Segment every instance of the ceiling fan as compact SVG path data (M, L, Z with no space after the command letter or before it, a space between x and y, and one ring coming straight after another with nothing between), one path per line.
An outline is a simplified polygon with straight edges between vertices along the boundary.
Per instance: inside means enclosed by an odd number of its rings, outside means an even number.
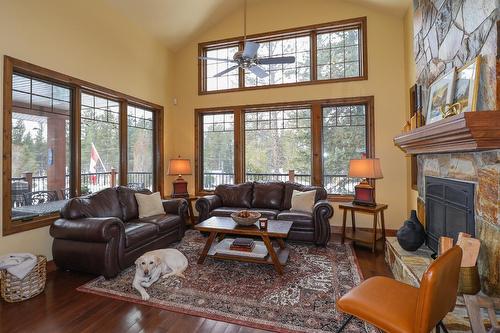
M274 57L266 58L258 58L257 53L260 45L258 43L246 40L246 8L247 1L245 0L244 7L244 47L243 51L239 51L234 54L232 59L225 59L210 57L199 57L199 59L204 60L223 61L236 64L214 75L213 77L219 77L238 68L247 69L259 78L267 77L270 74L263 68L259 65L284 64L295 63L295 57L293 56Z

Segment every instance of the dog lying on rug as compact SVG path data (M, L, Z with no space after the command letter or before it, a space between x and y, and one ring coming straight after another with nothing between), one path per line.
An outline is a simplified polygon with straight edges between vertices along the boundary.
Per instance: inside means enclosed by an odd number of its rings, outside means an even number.
M166 278L170 276L177 276L182 278L186 277L182 273L188 268L188 260L181 252L175 249L161 249L148 252L144 254L135 261L136 270L133 282L133 287L139 291L143 300L149 300L150 296L145 289L149 287L161 277Z

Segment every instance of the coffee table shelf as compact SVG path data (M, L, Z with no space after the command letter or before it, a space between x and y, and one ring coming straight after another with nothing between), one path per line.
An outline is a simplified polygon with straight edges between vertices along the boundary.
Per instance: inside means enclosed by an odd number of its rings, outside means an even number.
M273 265L274 263L270 255L271 254L267 254L265 258L257 258L242 256L235 254L235 255L216 253L218 242L216 245L215 241L208 252L207 257L210 257L218 259L229 260L235 260L245 262L259 263L264 264L268 264ZM280 264L285 265L288 259L289 253L289 249L287 248L281 249L278 245L278 247L273 246L274 250L277 255Z

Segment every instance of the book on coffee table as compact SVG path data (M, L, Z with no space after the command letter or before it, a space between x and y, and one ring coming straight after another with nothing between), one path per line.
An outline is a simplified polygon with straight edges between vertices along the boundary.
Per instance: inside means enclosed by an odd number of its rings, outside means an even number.
M252 258L257 258L261 259L266 257L268 255L268 251L265 245L262 241L255 241L253 250L251 252L247 251L240 251L229 249L233 241L232 239L224 239L215 246L209 251L209 255L220 254Z
M252 252L255 246L255 242L253 239L247 238L237 238L232 241L230 248L232 250L239 251Z

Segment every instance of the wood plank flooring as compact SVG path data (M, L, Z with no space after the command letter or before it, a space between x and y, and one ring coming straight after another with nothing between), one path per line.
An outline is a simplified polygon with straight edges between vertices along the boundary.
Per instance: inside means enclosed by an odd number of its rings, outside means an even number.
M186 315L158 309L152 307L121 301L76 291L76 288L94 278L94 276L79 273L60 271L56 270L48 274L46 289L43 294L24 302L12 304L0 301L0 333L37 332L49 333L68 332L124 332L207 333L261 333L265 331L208 319ZM382 243L379 241L377 253L373 254L369 248L360 246L355 247L356 252L361 269L365 278L377 275L391 276L391 272L384 261ZM339 238L336 234L333 241L338 242Z

